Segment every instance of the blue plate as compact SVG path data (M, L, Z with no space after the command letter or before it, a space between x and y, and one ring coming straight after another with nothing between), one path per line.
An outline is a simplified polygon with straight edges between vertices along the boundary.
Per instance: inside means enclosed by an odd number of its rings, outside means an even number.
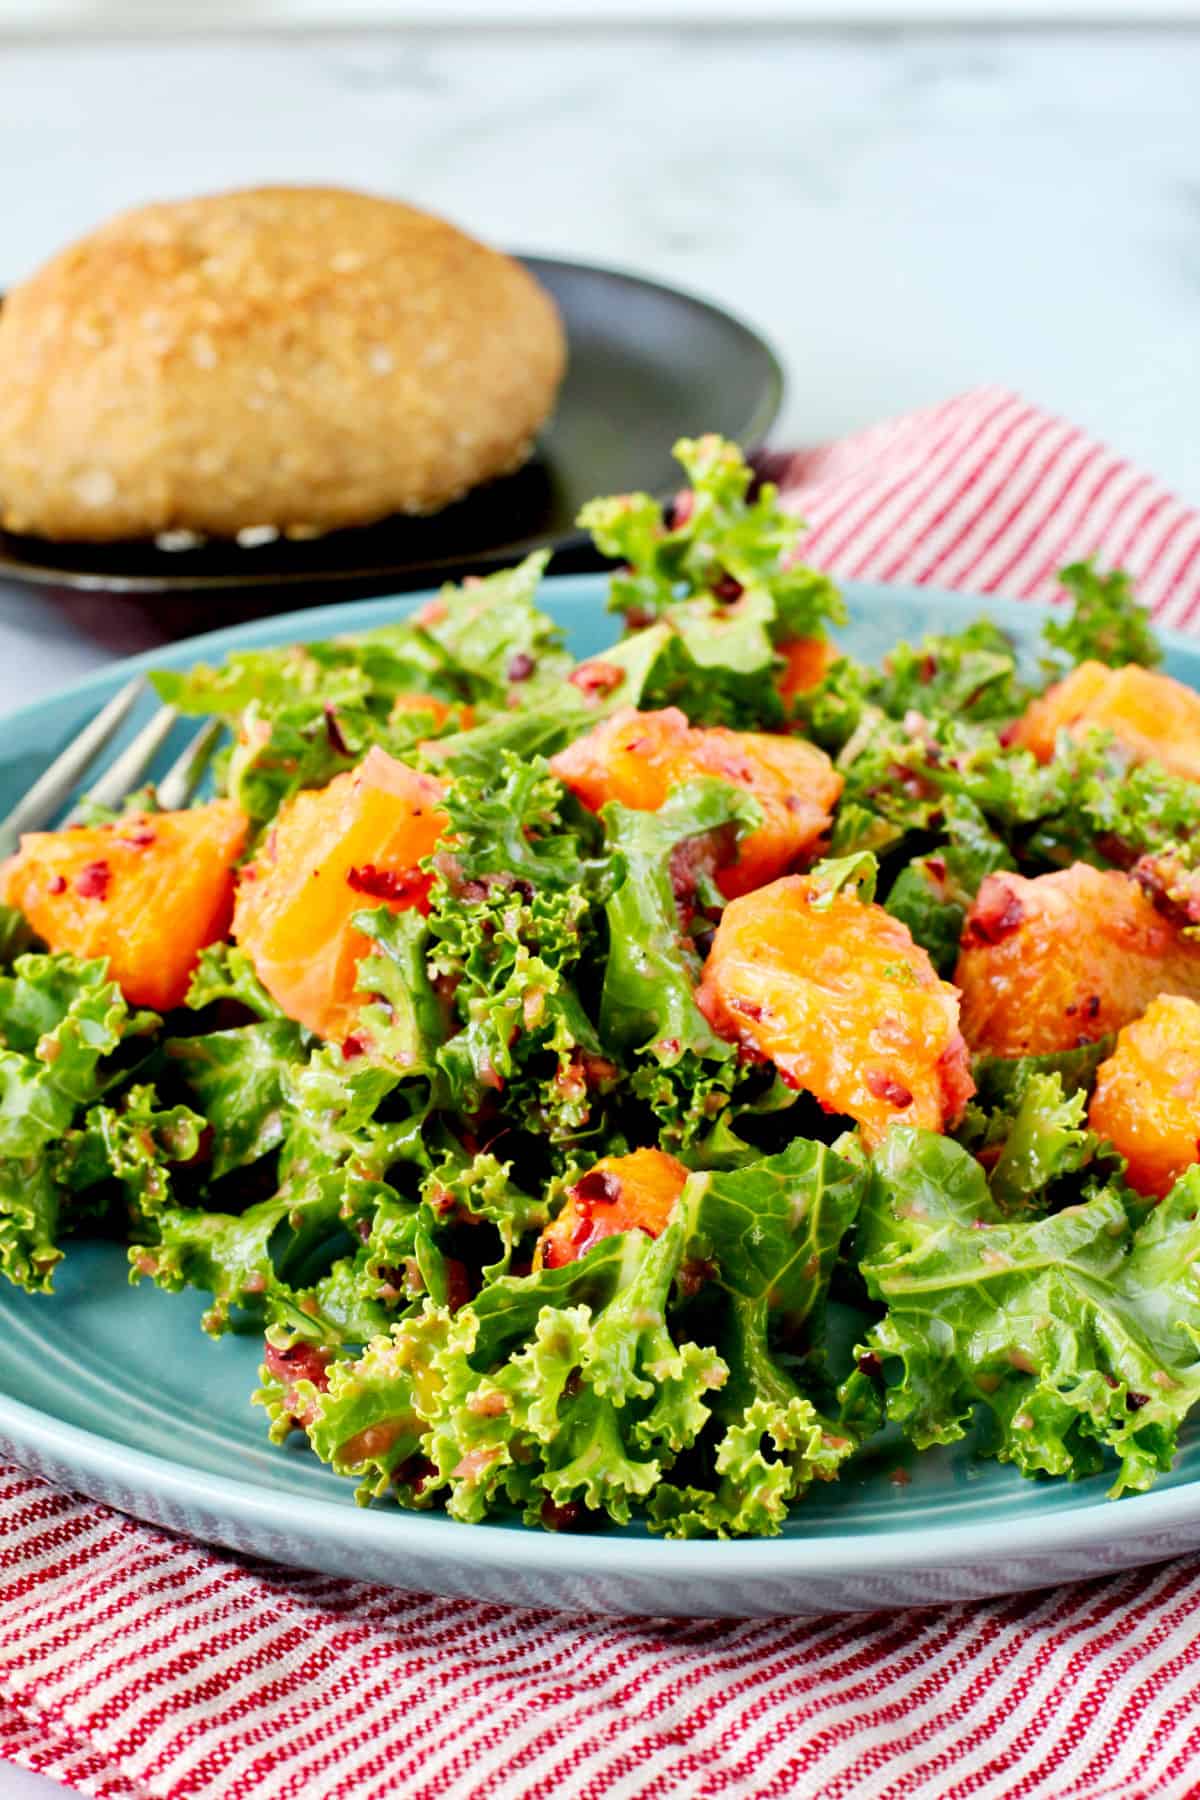
M1200 1436L1188 1432L1177 1466L1151 1494L1107 1502L1103 1477L1072 1484L1030 1481L961 1447L914 1456L886 1442L799 1506L780 1539L751 1542L663 1542L631 1528L588 1535L535 1534L517 1525L466 1526L437 1515L355 1507L352 1490L300 1449L275 1449L266 1442L262 1414L250 1406L259 1356L258 1340L203 1338L201 1295L168 1296L148 1285L128 1288L124 1253L114 1245L78 1244L59 1269L54 1297L0 1294L0 1455L142 1518L243 1553L405 1587L512 1604L614 1613L738 1616L940 1604L1102 1574L1200 1548ZM233 649L312 638L382 624L418 602L418 597L329 607L212 634L115 667L4 721L0 813L133 669L211 660ZM982 610L1029 644L1041 622L1036 608L935 592L850 585L847 648L876 659L900 638L963 625ZM595 653L612 640L601 577L567 577L547 584L546 602L578 654ZM1200 688L1200 649L1178 639L1169 645L1170 671Z

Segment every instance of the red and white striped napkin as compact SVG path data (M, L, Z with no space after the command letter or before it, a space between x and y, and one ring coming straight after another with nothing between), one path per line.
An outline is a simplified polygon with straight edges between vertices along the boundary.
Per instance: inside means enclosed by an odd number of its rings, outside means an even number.
M419 1596L244 1562L190 1543L12 1471L0 1471L0 1756L111 1800L560 1800L743 1800L1178 1800L1200 1792L1200 1568L1190 1562L1044 1593L923 1613L733 1623L582 1618ZM1162 624L1200 629L1200 518L1106 449L1007 392L986 389L811 452L772 458L772 473L811 523L805 556L839 575L1049 598L1057 566L1087 552L1128 568Z

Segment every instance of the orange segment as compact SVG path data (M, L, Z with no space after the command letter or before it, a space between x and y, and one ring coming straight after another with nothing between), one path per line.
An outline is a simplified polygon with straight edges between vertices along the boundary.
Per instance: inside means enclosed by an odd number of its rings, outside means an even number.
M1110 731L1135 762L1156 761L1176 775L1200 782L1200 694L1170 677L1131 664L1117 670L1089 660L1031 704L1013 731L1012 742L1028 749L1043 763L1051 759L1059 730L1077 736L1096 729Z
M1083 863L1031 879L1004 872L987 876L967 917L955 979L963 994L963 1030L973 1050L1003 1057L1049 1054L1095 1041L1131 1022L1162 992L1200 996L1200 947L1183 937L1175 923L1157 911L1135 880L1116 870L1101 871Z
M452 720L457 730L467 731L475 724L474 710L467 702L451 703L437 697L420 693L398 693L392 700L388 720L393 723L408 714L428 714L439 729Z
M771 1062L789 1085L813 1094L826 1111L848 1115L859 1123L868 1144L877 1144L893 1121L939 1131L956 1120L973 1088L958 1020L958 994L938 978L925 951L915 944L907 928L882 908L841 892L820 906L821 890L807 877L793 875L731 903L723 912L696 999L716 1031Z
M694 729L678 708L650 712L620 710L551 760L556 774L593 811L614 800L635 810L657 811L672 789L692 778L713 777L750 792L763 812L763 824L743 838L736 861L717 873L717 883L727 897L747 893L811 855L828 826L843 782L822 750L802 739L718 728Z
M555 1268L577 1260L603 1238L636 1228L655 1238L664 1229L689 1173L686 1168L672 1157L656 1149L640 1149L624 1156L600 1159L570 1190L565 1207L541 1234L534 1267Z
M108 957L110 974L131 1004L161 1011L183 1004L199 951L226 936L233 907L234 866L245 842L247 819L233 802L224 800L176 812L130 814L113 824L26 835L4 871L2 898L20 909L51 950L69 952L83 958Z
M363 1001L356 989L358 963L371 944L350 922L355 912L386 904L394 910L425 906L431 881L418 866L434 849L449 820L440 805L441 784L374 748L357 768L337 776L325 788L298 793L282 809L258 859L241 873L234 915L234 936L250 955L260 980L284 1011L322 1037L342 1041L350 1033Z
M776 679L778 690L785 703L790 704L798 695L815 687L822 681L839 653L829 639L824 637L804 637L778 645L777 652L784 658L785 666Z
M1089 1110L1090 1128L1110 1140L1127 1161L1126 1179L1142 1195L1164 1197L1181 1174L1200 1159L1200 1006L1194 999L1164 995L1151 1003L1142 1017L1121 1030L1113 1055L1100 1066Z

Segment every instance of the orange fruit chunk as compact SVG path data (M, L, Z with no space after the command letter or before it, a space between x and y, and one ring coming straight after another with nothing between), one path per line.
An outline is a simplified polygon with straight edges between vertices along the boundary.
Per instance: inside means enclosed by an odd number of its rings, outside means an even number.
M824 678L839 652L828 638L815 636L795 639L776 646L778 653L785 659L785 667L777 674L776 685L783 700L789 704L796 696L817 686Z
M442 784L373 747L359 766L336 777L323 788L301 791L282 807L257 859L242 871L237 890L232 933L252 959L258 977L285 1013L322 1037L341 1042L351 1033L364 998L357 991L358 964L371 942L351 922L355 913L385 904L395 911L426 906L431 879L418 865L432 853L449 821L440 804Z
M405 692L394 695L389 712L389 721L394 723L408 714L423 714L431 717L436 727L442 729L452 720L456 729L463 731L471 729L475 722L474 709L466 702L454 703L443 700L435 696L414 692Z
M719 728L694 729L678 708L649 712L621 709L552 759L554 773L594 812L612 800L635 810L657 811L673 789L695 777L718 778L751 794L763 812L763 823L743 837L735 860L716 874L717 885L728 898L749 892L811 856L831 820L832 809L841 793L842 780L823 751L803 739Z
M1002 871L986 877L965 921L955 980L963 994L962 1027L972 1050L1002 1057L1050 1054L1093 1042L1133 1021L1161 993L1200 996L1200 946L1183 937L1177 925L1158 911L1136 881L1124 873L1078 863L1065 870L1028 878Z
M602 1158L575 1183L562 1210L540 1236L534 1267L556 1268L577 1260L603 1238L636 1229L656 1238L664 1228L688 1176L688 1170L674 1158L655 1148L642 1148L623 1156Z
M50 949L86 958L108 957L109 972L130 1004L166 1011L183 1003L200 950L226 936L233 907L234 867L244 845L248 820L233 801L221 800L176 812L130 814L111 824L23 835L19 852L5 865L1 894L5 901L19 909Z
M939 1131L956 1121L974 1088L958 1020L959 1000L954 987L938 978L926 952L915 944L906 926L879 906L840 892L830 898L808 877L793 875L736 900L724 910L704 970L697 1003L718 1033L741 1044L753 1056L771 1061L787 1084L813 1094L824 1109L856 1119L869 1146L878 1143L893 1122Z
M1163 995L1151 1003L1141 1018L1121 1029L1113 1054L1100 1066L1089 1110L1089 1126L1110 1141L1127 1160L1126 1179L1143 1196L1165 1196L1182 1173L1200 1159L1200 1004L1188 997Z
M1135 762L1155 761L1176 775L1200 782L1200 694L1171 677L1131 664L1116 669L1088 660L1032 702L1012 733L1011 742L1032 751L1039 761L1046 762L1053 756L1056 737L1061 730L1077 737L1091 730L1108 730Z

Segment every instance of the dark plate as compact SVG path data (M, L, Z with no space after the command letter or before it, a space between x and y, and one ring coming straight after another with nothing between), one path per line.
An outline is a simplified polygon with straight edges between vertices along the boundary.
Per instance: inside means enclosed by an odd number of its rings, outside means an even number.
M242 548L224 541L172 553L145 542L69 545L0 533L0 575L76 593L77 616L95 627L112 596L125 596L156 619L164 635L313 601L390 592L511 561L535 546L552 545L560 567L582 567L591 554L574 521L582 503L598 494L642 489L666 498L678 487L679 472L669 452L676 437L714 430L749 447L758 446L778 411L784 383L773 351L750 328L707 302L636 276L532 255L521 259L558 300L569 339L569 366L557 409L532 461L516 474L479 489L432 518L395 516L374 526L333 533L317 540Z

